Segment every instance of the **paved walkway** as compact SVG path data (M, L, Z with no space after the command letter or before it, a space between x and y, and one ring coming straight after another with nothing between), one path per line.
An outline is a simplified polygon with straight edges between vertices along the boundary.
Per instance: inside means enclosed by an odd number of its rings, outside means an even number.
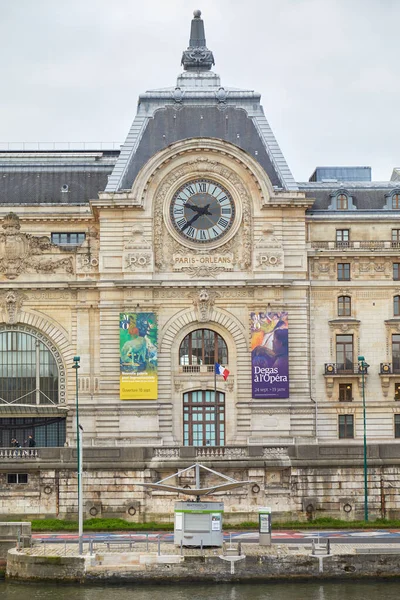
M270 546L263 546L253 543L242 543L242 554L249 556L264 556L311 555L311 544L274 544ZM387 551L400 553L400 543L383 544L353 543L344 543L336 544L331 542L331 554L342 555L356 554L358 552L367 551L379 554ZM133 543L131 551L128 543L114 543L110 544L99 542L94 544L93 550L95 554L104 554L112 553L125 554L130 552L144 554L158 554L158 544L154 543ZM29 555L62 556L79 556L78 543L34 543L32 547L24 549L24 553ZM219 556L222 552L222 548L182 548L182 556ZM169 543L160 543L160 555L181 555L181 549ZM83 549L85 555L89 555L89 545L85 543ZM236 548L238 543L231 544Z

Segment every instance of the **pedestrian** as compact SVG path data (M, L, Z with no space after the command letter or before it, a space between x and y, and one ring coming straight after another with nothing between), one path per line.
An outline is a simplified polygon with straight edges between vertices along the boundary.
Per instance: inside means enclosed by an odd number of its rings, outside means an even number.
M30 447L31 448L36 446L36 442L32 435L29 435L28 438L28 447Z
M11 442L11 446L15 448L21 448L21 446L19 442L18 442L16 438L12 438Z

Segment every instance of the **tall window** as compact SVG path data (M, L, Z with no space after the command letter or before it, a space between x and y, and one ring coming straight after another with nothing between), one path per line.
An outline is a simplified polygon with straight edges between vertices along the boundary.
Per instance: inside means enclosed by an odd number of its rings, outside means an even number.
M56 361L52 354L45 344L32 335L17 331L7 331L0 334L0 404L51 404L58 403L58 370Z
M400 273L399 266L400 268L400 263L393 263L393 280L399 280L400 278Z
M392 337L392 356L393 372L398 373L400 373L400 334L393 334Z
M398 295L397 295L393 297L393 312L394 316L400 316L400 296Z
M394 437L396 438L400 438L400 414L395 414L394 417Z
M400 229L392 229L392 237L391 239L392 243L392 247L399 248L400 246Z
M347 210L348 208L348 198L346 194L339 194L337 197L337 209L340 210Z
M392 195L392 208L395 209L399 209L400 207L400 194L398 193L396 193Z
M353 372L353 335L336 335L336 354L337 372Z
M349 240L350 230L348 229L340 229L336 230L336 246L340 248L341 247L348 247L349 245Z
M337 268L337 276L338 280L350 280L350 263L338 263Z
M180 365L212 365L216 362L225 365L228 363L228 356L227 345L221 336L212 330L206 329L200 329L192 332L187 335L182 342L179 351L179 361Z
M351 314L351 297L349 296L339 296L338 299L338 316L350 316Z
M223 446L225 443L225 395L221 392L217 392L217 400L215 403L215 392L210 390L199 390L190 392L184 394L183 401L184 435L184 446Z
M339 415L339 439L350 439L354 438L354 419L353 415Z
M342 402L351 402L353 398L352 395L352 384L346 383L341 383L343 384L339 384L339 401Z

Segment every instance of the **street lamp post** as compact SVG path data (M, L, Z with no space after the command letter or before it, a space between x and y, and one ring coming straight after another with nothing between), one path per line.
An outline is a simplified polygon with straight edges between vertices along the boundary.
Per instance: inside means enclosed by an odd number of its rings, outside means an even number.
M77 470L78 492L78 524L79 546L79 554L83 554L83 514L82 491L82 429L79 423L79 401L78 378L78 370L80 367L80 356L74 356L73 360L74 364L72 368L75 368L76 378L76 421L77 451Z
M364 356L358 356L359 366L361 370L362 382L362 390L363 412L363 422L364 444L364 510L364 520L368 522L368 491L367 468L367 447L366 424L366 414L365 391L365 372L369 366L366 362Z

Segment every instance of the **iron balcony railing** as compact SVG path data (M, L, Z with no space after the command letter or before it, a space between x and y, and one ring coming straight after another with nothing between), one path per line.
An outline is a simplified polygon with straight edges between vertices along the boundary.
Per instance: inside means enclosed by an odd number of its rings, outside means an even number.
M356 374L354 375L362 374L363 370L359 363L353 363L348 362L344 363L325 363L325 375L351 375ZM367 374L368 372L368 368L366 365L364 368L364 373Z
M382 375L389 374L400 374L400 363L382 362L384 363L380 363L380 369L379 373Z

